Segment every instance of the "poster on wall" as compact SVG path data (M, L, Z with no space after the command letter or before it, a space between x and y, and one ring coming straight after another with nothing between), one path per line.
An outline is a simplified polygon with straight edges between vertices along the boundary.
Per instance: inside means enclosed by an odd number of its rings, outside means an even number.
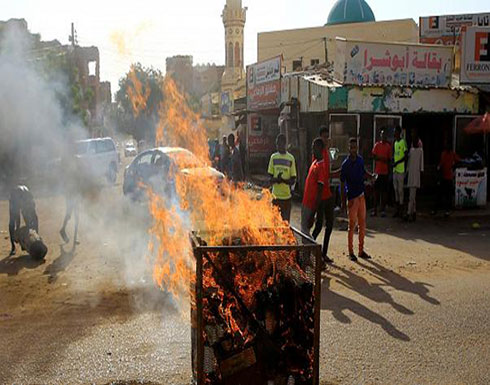
M282 57L278 57L269 60L251 65L247 67L247 110L264 110L278 108L280 104L281 88L281 65Z
M419 28L420 42L424 44L454 45L458 46L461 44L462 38L466 29L473 26L488 27L490 26L490 13L481 13L477 14L465 14L457 15L437 16L421 17L419 23Z
M461 70L461 76L460 80L461 84L490 84L490 27L483 28L479 27L472 27L467 30L463 40Z
M226 91L221 93L220 107L221 115L227 115L231 113L232 109L232 100L230 91Z
M274 116L262 116L258 114L248 114L248 149L250 157L258 157L269 156L275 149L275 136L277 135L278 131L277 123L274 123Z
M334 66L334 75L336 80L344 84L359 85L390 85L420 87L449 87L451 81L453 65L453 49L450 47L413 44L383 43L348 40L337 37L337 56Z
M473 171L465 169L456 169L456 194L455 192L456 207L462 208L479 207L485 207L487 202L487 169Z

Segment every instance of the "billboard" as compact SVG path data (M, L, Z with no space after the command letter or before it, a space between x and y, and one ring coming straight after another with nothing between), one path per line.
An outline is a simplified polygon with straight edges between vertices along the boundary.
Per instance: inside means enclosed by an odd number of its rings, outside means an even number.
M488 27L490 26L490 13L482 13L478 14L465 14L457 15L437 16L421 17L419 21L419 27L420 43L427 44L454 45L459 46L466 29L473 26Z
M336 38L337 52L334 68L334 76L336 80L344 84L359 85L388 85L422 87L450 87L453 65L453 49L449 47L414 44L384 43L349 40Z
M479 27L470 27L466 32L463 41L460 80L461 84L490 84L490 27L483 28Z
M247 110L264 110L278 108L280 104L281 74L281 67L282 57L277 57L272 59L251 65L247 67Z

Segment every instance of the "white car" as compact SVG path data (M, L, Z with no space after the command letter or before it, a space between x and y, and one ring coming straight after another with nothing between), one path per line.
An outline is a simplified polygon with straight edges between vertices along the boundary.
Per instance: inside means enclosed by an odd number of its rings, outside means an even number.
M115 143L112 138L98 138L94 139L81 140L76 142L76 155L86 172L88 172L91 177L98 178L106 178L109 183L113 184L116 182L118 170L119 158Z

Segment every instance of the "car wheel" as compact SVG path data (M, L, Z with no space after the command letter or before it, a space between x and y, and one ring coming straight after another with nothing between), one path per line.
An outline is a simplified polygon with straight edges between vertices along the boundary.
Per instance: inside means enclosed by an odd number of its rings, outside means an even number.
M111 184L115 184L117 180L117 166L113 163L111 163L109 167L109 168L107 176L107 181Z

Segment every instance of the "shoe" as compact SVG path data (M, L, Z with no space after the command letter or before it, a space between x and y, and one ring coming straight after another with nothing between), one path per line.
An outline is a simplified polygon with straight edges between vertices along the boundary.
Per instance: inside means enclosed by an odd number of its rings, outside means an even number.
M371 215L370 213L371 217L376 217L377 216L377 212L375 210L371 211Z
M448 211L446 211L444 215L446 218L450 217L451 213Z
M368 260L372 259L372 257L364 251L363 252L359 254L359 258L363 259Z
M431 217L432 216L433 216L437 215L437 211L433 210L430 212Z
M323 262L326 264L332 264L335 262L327 256L324 256L323 258Z
M358 260L355 254L354 253L350 253L349 255L349 259L354 262L356 262Z
M384 218L386 217L386 212L384 211L381 212L381 217Z

